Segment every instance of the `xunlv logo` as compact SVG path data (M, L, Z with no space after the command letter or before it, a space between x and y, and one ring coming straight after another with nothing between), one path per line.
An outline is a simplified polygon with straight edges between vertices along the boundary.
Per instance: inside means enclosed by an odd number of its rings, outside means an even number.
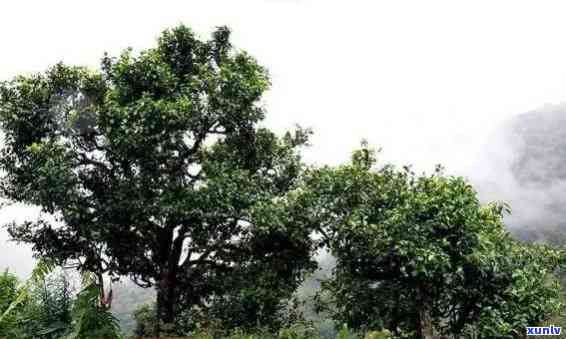
M561 327L552 325L551 326L535 327L527 327L527 336L532 335L560 335L561 331Z

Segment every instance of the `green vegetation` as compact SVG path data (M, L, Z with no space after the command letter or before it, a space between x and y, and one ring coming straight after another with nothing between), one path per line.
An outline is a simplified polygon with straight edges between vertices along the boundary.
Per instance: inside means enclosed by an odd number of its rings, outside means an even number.
M69 339L119 338L120 330L117 319L110 313L108 307L101 301L102 295L100 286L97 282L96 277L88 272L83 272L80 292L74 294L69 280L64 274L54 275L55 266L50 260L39 261L30 278L25 284L20 284L14 276L6 272L0 277L0 286L4 286L11 292L1 295L3 307L0 311L1 336L17 339L32 338L43 338L47 339L62 338Z
M441 169L429 176L417 176L408 169L401 171L386 167L376 171L371 170L373 161L370 149L363 149L354 153L354 161L351 165L315 170L307 175L304 201L309 202L299 207L309 211L319 225L325 225L322 230L326 244L338 261L334 276L323 284L320 301L333 304L330 314L339 323L347 323L357 329L391 329L398 335L402 332L414 333L416 337L431 336L435 334L460 335L470 326L476 327L481 337L525 332L524 325L542 322L546 315L560 312L559 291L554 273L563 265L562 253L547 246L521 244L514 240L505 229L501 219L506 205L492 204L481 206L472 187L463 178L443 176Z
M509 208L504 204L480 204L475 190L464 178L447 176L439 167L431 176L376 163L376 152L364 143L353 154L351 163L336 167L306 167L300 159L300 148L307 144L310 131L301 129L279 136L260 125L265 113L258 101L269 86L268 72L249 55L232 48L227 28L219 28L209 41L201 41L185 25L163 32L156 47L134 55L129 49L116 59L105 55L100 72L58 64L44 73L17 77L0 85L0 123L6 139L0 154L1 196L11 201L36 205L49 217L10 225L9 232L15 240L33 245L36 256L41 259L31 278L24 283L8 272L0 276L0 337L65 339L186 336L202 338L410 338L456 337L511 338L523 336L526 327L561 320L565 305L560 282L566 257L560 248L518 242L506 230L501 217ZM119 317L112 313L114 297L112 283L127 277L140 287L155 290L155 299L132 311L131 305L115 306L130 313L130 334L119 327ZM74 289L69 279L55 273L60 266L73 267L81 274L80 288ZM315 255L324 250L335 263L333 269L317 273Z
M235 303L257 312L262 321L273 322L282 299L289 297L299 284L302 275L316 266L310 257L313 248L308 229L295 228L291 212L280 210L279 200L295 187L302 166L297 149L307 142L308 132L300 129L281 138L257 125L264 117L263 109L256 104L269 85L266 71L248 54L231 49L227 28L218 28L210 41L199 41L185 25L161 34L156 48L143 51L136 57L128 50L118 58L104 57L100 73L58 64L42 74L18 77L0 86L0 114L5 140L0 166L5 173L1 190L6 199L41 206L43 212L54 215L54 220L43 219L10 226L10 233L15 239L32 244L37 254L97 275L127 276L143 287L155 287L157 294L158 327L175 328L175 314L183 309L197 314L205 303L214 303L227 320L240 311ZM230 295L229 291L250 289L249 280L261 283L251 291Z

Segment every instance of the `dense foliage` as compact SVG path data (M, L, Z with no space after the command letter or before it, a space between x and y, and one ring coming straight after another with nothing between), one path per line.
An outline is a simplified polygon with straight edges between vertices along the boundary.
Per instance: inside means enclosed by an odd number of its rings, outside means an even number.
M53 271L57 268L48 260L41 260L37 265L28 281L23 285L10 274L6 273L0 277L0 286L8 286L11 292L7 294L2 294L3 308L0 308L0 337L19 339L35 338L50 339L80 339L117 338L121 337L118 321L111 313L102 301L103 292L96 276L88 272L83 272L80 290L75 290L70 280L64 272L57 274Z
M300 129L281 138L257 124L265 115L258 101L269 85L267 73L249 54L231 49L227 28L218 28L210 41L200 41L185 25L162 33L156 48L143 51L136 57L128 50L118 58L104 57L100 73L59 64L42 74L17 77L0 85L0 122L6 137L0 156L0 167L4 174L0 188L4 197L13 201L37 205L53 217L12 225L9 232L15 239L32 244L36 255L52 258L62 265L72 262L80 269L102 274L129 276L142 287L156 287L159 318L167 326L174 323L177 308L205 307L211 298L222 299L226 290L255 275L269 288L278 285L266 299L266 313L297 287L304 272L313 268L311 253L313 248L306 229L293 230L294 225L281 210L274 219L270 214L279 200L295 185L302 166L296 149L307 142L308 132ZM278 270L264 271L267 266Z
M401 333L412 333L417 337L431 337L436 334L459 335L471 329L479 331L481 336L511 335L525 332L525 326L538 323L561 310L560 296L555 273L563 264L562 252L540 245L526 245L515 241L505 229L501 218L507 206L496 204L480 205L475 191L463 178L444 176L439 168L433 175L416 176L408 167L400 171L388 166L378 170L372 170L374 152L366 147L354 153L353 163L339 168L324 168L312 171L308 177L306 189L300 207L316 219L326 243L337 262L333 278L324 283L321 301L331 301L333 305L331 312L338 323L346 322L353 327L367 330L385 328Z

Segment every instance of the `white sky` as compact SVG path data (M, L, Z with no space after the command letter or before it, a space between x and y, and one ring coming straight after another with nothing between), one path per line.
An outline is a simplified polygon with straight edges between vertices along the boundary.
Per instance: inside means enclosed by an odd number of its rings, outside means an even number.
M114 55L129 46L139 49L153 46L155 39L163 29L184 22L206 38L216 25L229 25L233 31L233 42L237 47L248 51L271 71L273 86L265 99L268 110L267 125L281 131L297 123L314 129L313 147L305 154L310 162L337 164L348 159L350 151L365 137L374 145L383 147L383 160L400 164L413 164L420 169L430 170L437 163L443 163L451 171L466 174L473 166L477 153L487 137L502 120L549 103L560 103L566 99L566 3L559 1L433 1L353 1L308 0L148 1L54 1L1 1L0 6L0 79L6 79L22 72L39 71L58 61L96 67L104 50ZM29 270L28 250L0 242L0 270L6 263L23 274ZM0 213L0 222L6 221L16 214L25 215L28 210L16 208Z

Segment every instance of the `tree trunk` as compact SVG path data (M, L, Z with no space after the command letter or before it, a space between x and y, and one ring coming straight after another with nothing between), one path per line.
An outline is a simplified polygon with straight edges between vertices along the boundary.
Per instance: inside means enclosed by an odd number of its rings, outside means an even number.
M420 331L420 338L425 339L433 339L433 328L429 313L427 308L426 307L422 307L419 311Z
M421 289L418 289L417 292L417 316L416 333L418 339L433 339L433 331L432 320L430 314L429 305L428 301L424 296Z
M156 324L156 333L158 336L164 334L164 335L173 334L174 330L176 311L177 298L176 291L176 282L174 276L166 271L162 273L161 278L157 287L157 314L158 320Z

